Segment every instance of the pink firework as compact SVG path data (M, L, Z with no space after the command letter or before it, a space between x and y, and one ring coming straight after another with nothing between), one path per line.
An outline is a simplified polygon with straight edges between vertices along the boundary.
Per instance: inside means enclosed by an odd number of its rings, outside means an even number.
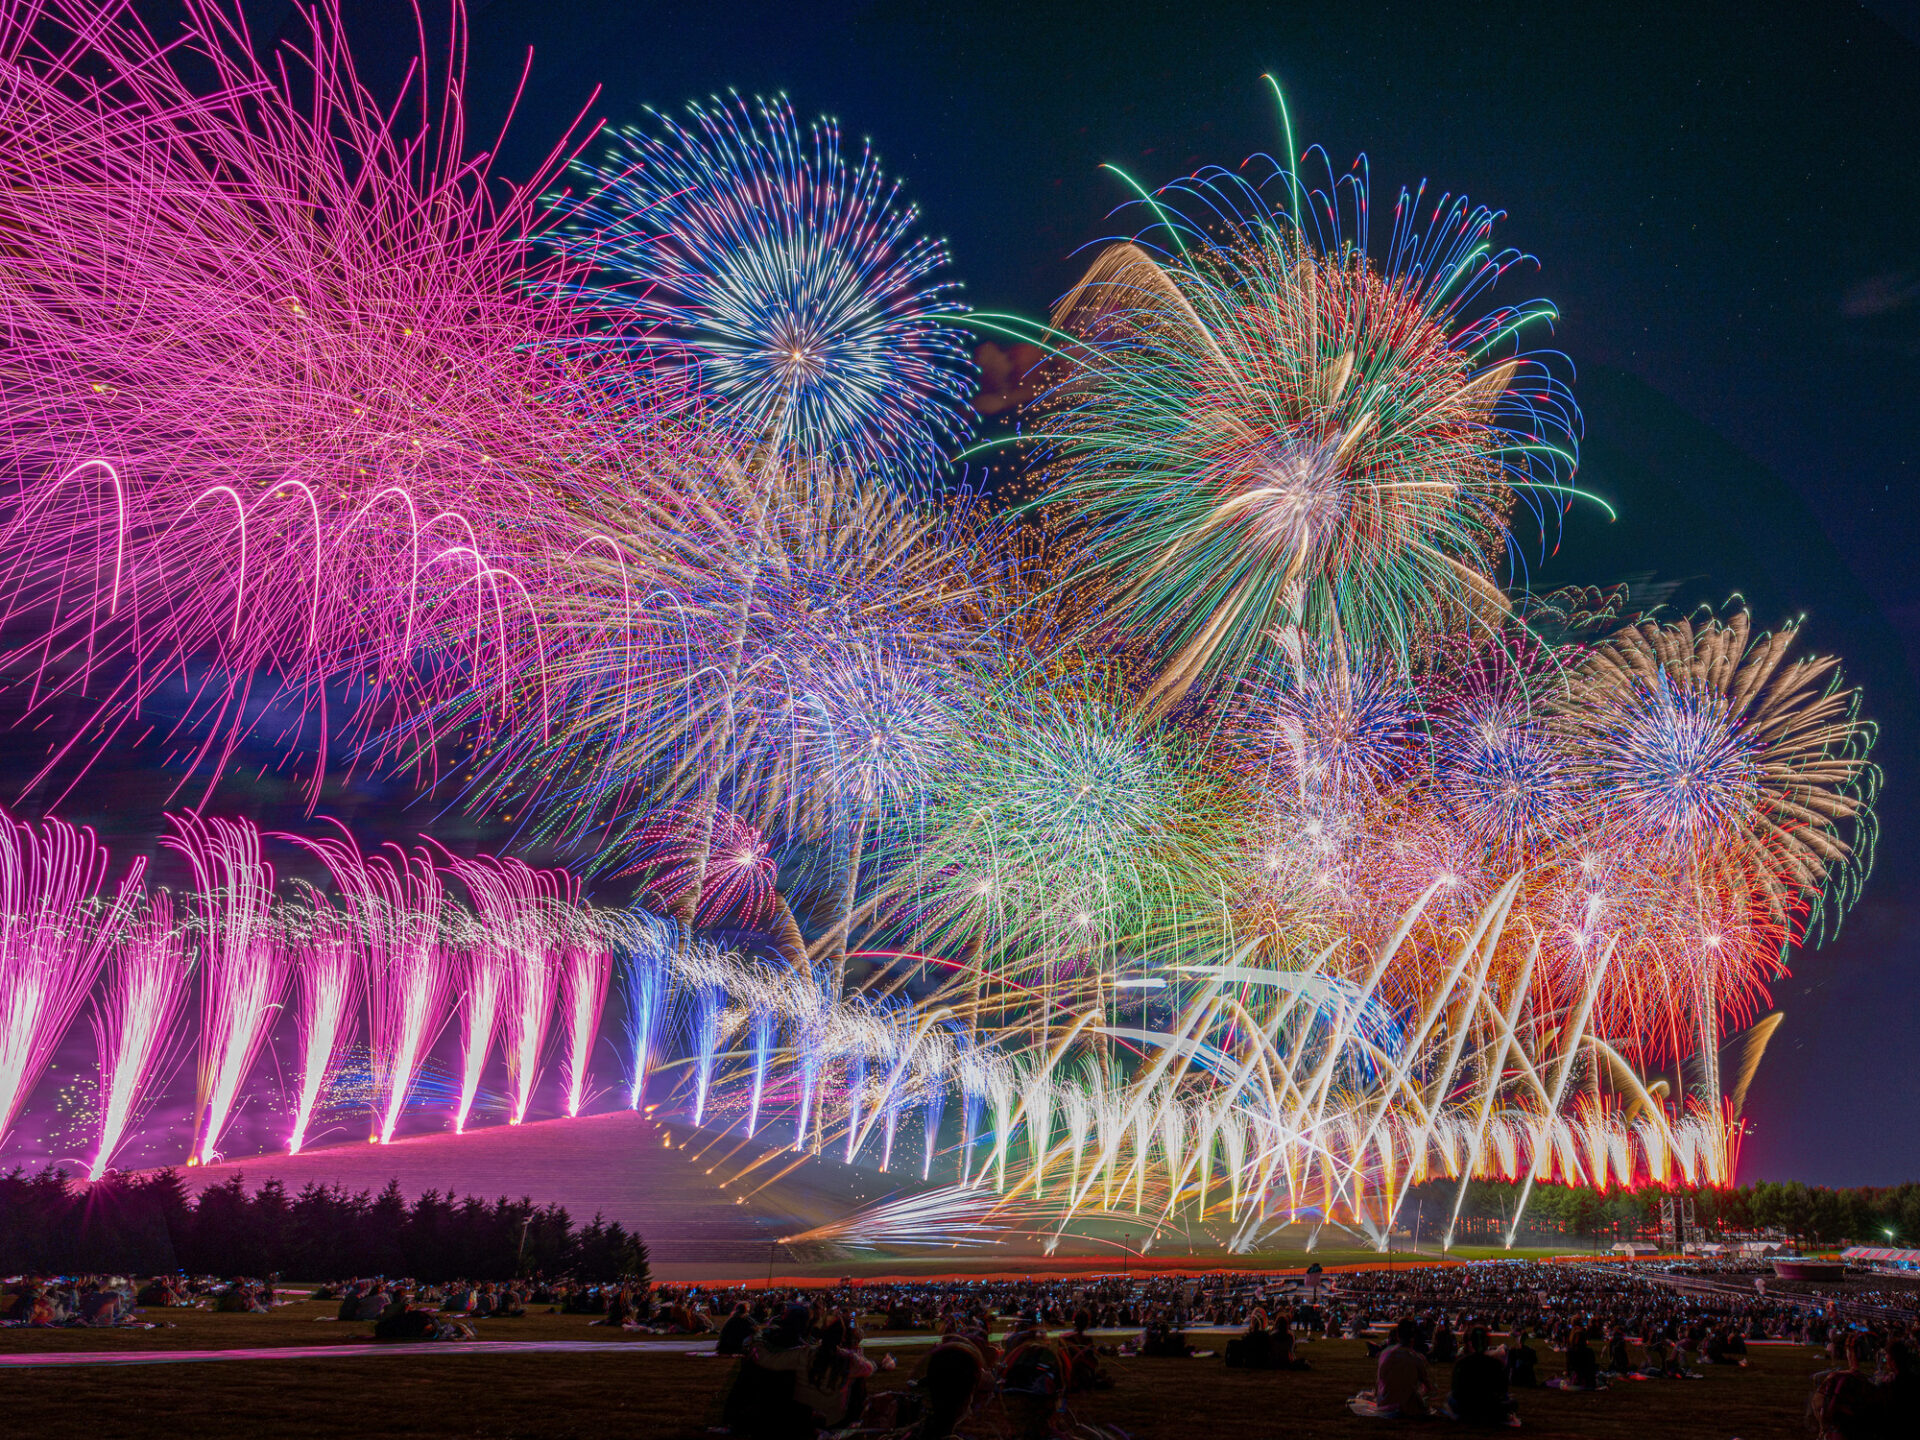
M182 932L176 928L171 897L164 891L155 894L142 913L132 918L103 993L95 998L93 1021L99 1060L99 1134L88 1179L102 1178L150 1094L155 1079L168 1069L180 1037L175 1028L187 998L190 969Z
M109 857L91 830L50 819L40 830L0 813L0 1136L3 1140L45 1066L87 996L109 952L110 937L138 893L142 866L137 866L109 906L102 907L95 901Z
M274 885L274 871L262 860L259 829L243 821L209 820L191 813L166 817L177 833L165 837L162 843L186 857L196 881L201 980L201 1047L197 1096L196 1138L189 1162L211 1163L241 1099L244 1083L271 1028L288 975L287 955L270 917Z
M428 855L388 845L385 853L365 857L350 834L339 839L297 840L321 858L331 872L359 938L365 970L374 1097L374 1140L390 1143L418 1073L445 1020L453 967L441 933L445 899L440 877Z
M733 913L748 927L763 925L772 913L777 864L761 831L730 811L715 812L703 870L699 862L699 829L685 807L671 807L646 823L636 838L644 859L628 871L653 869L648 888L669 907L692 886L701 884L701 900L693 922L706 927Z
M185 756L219 775L240 736L271 722L288 748L324 755L329 726L386 726L433 704L443 686L505 698L520 693L512 657L539 656L533 605L545 554L569 552L581 539L563 499L604 447L607 396L634 391L605 383L576 343L588 322L568 267L540 247L541 193L570 154L565 143L517 185L502 186L463 132L464 17L455 5L452 74L417 65L401 105L372 95L358 78L331 0L293 12L291 44L262 47L223 0L183 0L184 31L157 38L111 0L0 4L0 144L11 262L0 276L0 322L8 341L0 420L16 503L0 513L0 608L34 632L10 657L34 673L33 703L80 700L93 712L47 764L86 759L145 726L141 714L165 688ZM360 707L329 716L328 681ZM183 681L186 661L210 663L212 679Z
M289 1153L298 1155L305 1144L312 1116L335 1057L350 1039L355 1026L357 994L360 987L360 948L343 916L318 898L290 942L300 999L298 1015L299 1067L294 1123L289 1139Z
M500 1028L511 972L506 953L483 934L478 936L466 947L461 967L463 985L461 999L461 1079L454 1120L455 1133L463 1133L479 1090L488 1055Z
M560 906L577 898L577 883L563 873L537 871L519 861L480 856L472 860L450 859L449 866L471 893L488 943L498 946L505 975L502 1039L509 1084L510 1124L521 1124L528 1115L546 1041L560 977Z
M584 1103L593 1047L597 1035L611 971L612 954L587 926L575 920L566 927L571 931L562 942L560 961L564 999L566 1112L569 1117L578 1116Z

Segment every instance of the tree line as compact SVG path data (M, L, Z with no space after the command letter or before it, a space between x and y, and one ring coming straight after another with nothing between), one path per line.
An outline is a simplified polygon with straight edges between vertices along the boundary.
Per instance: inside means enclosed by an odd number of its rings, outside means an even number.
M1758 1181L1741 1187L1668 1190L1656 1187L1598 1192L1582 1187L1535 1185L1526 1203L1519 1237L1535 1241L1582 1240L1606 1243L1651 1238L1659 1229L1662 1197L1693 1200L1695 1221L1709 1241L1778 1232L1798 1243L1828 1246L1848 1243L1920 1247L1920 1182L1887 1187L1830 1188L1795 1182ZM1486 1180L1470 1182L1461 1203L1455 1243L1486 1243L1503 1238L1521 1197L1522 1183ZM1453 1213L1458 1182L1441 1180L1410 1188L1399 1210L1399 1225L1409 1231L1419 1220L1422 1240L1438 1243Z
M493 1201L430 1190L409 1203L394 1180L377 1194L310 1182L296 1194L271 1179L250 1192L238 1174L193 1196L173 1169L79 1185L63 1170L51 1168L33 1176L20 1169L0 1176L0 1275L39 1273L201 1274L327 1280L374 1274L437 1282L459 1278L498 1281L533 1274L601 1282L649 1279L648 1250L640 1237L598 1216L577 1227L564 1207L502 1197Z

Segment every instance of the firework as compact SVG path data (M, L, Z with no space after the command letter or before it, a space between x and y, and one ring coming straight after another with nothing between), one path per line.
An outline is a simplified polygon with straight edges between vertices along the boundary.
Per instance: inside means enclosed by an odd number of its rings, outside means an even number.
M300 1039L300 1066L289 1152L299 1154L336 1056L350 1043L354 1029L357 992L361 984L359 947L346 920L316 896L291 940L293 967L299 990L298 1031Z
M598 429L572 339L587 323L565 267L538 249L538 188L566 158L559 150L520 187L503 187L467 154L460 76L419 68L410 94L426 120L416 125L361 84L331 4L298 12L288 49L260 48L220 0L188 0L183 32L162 44L119 7L57 0L0 15L0 51L9 60L0 116L9 233L26 251L0 278L11 365L0 388L4 465L21 498L4 517L0 599L41 633L11 656L33 674L35 705L71 696L86 715L49 764L140 734L140 718L164 693L181 759L220 774L237 741L273 712L287 748L321 756L340 721L321 704L329 680L370 726L427 699L417 688L472 664L482 686L513 686L499 671L501 630L534 622L526 606L543 535L564 549L576 532L561 499ZM210 663L212 684L181 684L188 663ZM42 46L64 21L81 43ZM464 51L464 21L456 5L453 54Z
M84 1002L108 955L110 933L137 894L141 867L122 885L114 903L103 908L96 899L109 857L90 830L51 820L39 830L0 813L0 1139L4 1139L56 1046Z
M460 1091L454 1115L454 1132L463 1133L478 1094L488 1055L500 1028L510 975L507 954L478 935L467 948L463 964Z
M743 925L756 928L772 915L777 867L762 833L729 811L715 811L703 856L690 851L688 831L696 820L679 808L671 808L639 828L635 842L644 848L644 865L657 867L648 888L670 907L692 888L700 887L692 918L696 925L709 926L731 914Z
M186 1002L191 969L180 930L175 927L171 897L160 891L130 921L104 994L96 999L93 1021L100 1066L98 1140L87 1178L97 1180L105 1174L158 1077L169 1065L169 1053L180 1041L174 1025Z
M521 862L482 856L470 861L452 860L450 866L472 893L481 923L489 932L488 943L500 946L502 967L505 973L503 1039L510 1096L510 1124L521 1124L529 1112L560 979L559 952L560 906L577 895L577 883L561 873L534 870ZM583 971L580 999L597 1013L599 999L604 993L604 976L591 995L593 976Z
M1624 960L1635 979L1607 1009L1622 1028L1658 1028L1683 1048L1705 1012L1750 1011L1777 973L1787 946L1843 912L1872 856L1872 801L1880 774L1867 760L1875 730L1859 716L1859 693L1842 687L1834 659L1788 657L1798 637L1796 626L1756 637L1746 610L1722 619L1709 614L1678 621L1643 620L1601 640L1573 673L1554 718L1581 781L1601 813L1601 847L1651 860L1640 921L1641 943Z
M621 914L620 923L610 934L622 957L618 968L624 999L630 1059L627 1090L628 1108L639 1109L644 1097L648 1074L661 1057L669 1024L672 993L668 959L673 948L673 927L667 922L637 909Z
M193 1159L210 1164L244 1094L244 1083L272 1027L288 974L287 953L269 918L274 888L274 872L262 857L260 831L247 822L205 818L192 813L167 817L174 830L162 843L185 857L195 878L201 949L201 1046L197 1100L198 1130Z
M585 1102L592 1057L611 971L612 954L600 937L585 927L571 926L561 943L559 961L563 999L565 1050L563 1061L566 1114L571 1117L579 1115Z
M630 313L629 332L649 365L688 365L712 415L752 443L918 478L940 463L944 448L967 431L973 375L965 334L955 327L957 283L933 278L949 262L945 244L917 233L919 213L886 178L870 148L849 164L835 122L823 118L803 128L786 98L745 100L736 95L688 106L685 123L656 113L657 132L620 128L600 161L575 163L583 193L561 202L567 223L555 243L604 282L589 290L597 308Z
M7 201L0 428L17 497L0 516L0 660L39 706L81 704L82 724L54 739L48 774L165 713L181 775L214 783L250 734L309 757L416 766L473 807L635 884L670 913L596 910L572 870L312 838L339 895L282 902L252 826L188 814L169 839L196 877L179 924L98 891L106 858L85 831L5 825L0 978L0 1136L115 945L120 957L97 1003L102 1168L127 1138L165 1051L189 956L201 975L195 1163L230 1136L289 974L300 979L291 1148L350 1096L389 1142L424 1104L468 1128L497 1045L511 1123L529 1120L554 1046L565 1116L591 1108L607 988L619 974L624 1098L822 1156L889 1169L902 1123L959 1194L849 1222L847 1237L955 1217L954 1233L1041 1234L1122 1217L1148 1231L1225 1219L1237 1248L1302 1217L1386 1240L1410 1182L1491 1175L1605 1186L1730 1179L1750 1065L1729 1091L1718 1071L1723 1029L1752 1019L1795 948L1828 933L1872 860L1873 732L1831 660L1795 660L1796 628L1760 636L1745 613L1625 619L1625 592L1508 597L1519 505L1551 527L1568 498L1578 420L1557 362L1520 338L1552 310L1491 300L1521 255L1492 248L1493 213L1458 199L1402 195L1384 243L1370 235L1365 167L1310 186L1289 136L1283 164L1200 173L1145 199L1153 224L1105 249L1060 309L1030 422L1032 507L917 489L959 433L967 374L935 245L874 163L777 102L717 101L614 139L550 229L529 187L499 189L464 159L456 79L401 125L359 85L330 7L298 21L298 54L262 57L213 0L191 0L180 45L159 45L121 9L0 8L0 164ZM430 1058L458 991L457 1074ZM1671 1062L1697 1078L1678 1097L1646 1076ZM699 931L764 931L735 955ZM358 984L369 1022L350 1054Z
M324 862L338 888L363 950L361 962L366 979L369 1048L374 1067L373 1140L391 1142L415 1079L445 1020L452 965L442 938L445 891L430 856L389 845L384 854L364 855L350 833L337 838L296 839Z
M1365 165L1309 194L1289 160L1264 188L1221 170L1177 182L1146 202L1156 220L1142 235L1108 246L1055 313L1066 374L1044 401L1036 430L1051 482L1048 498L1097 533L1100 567L1122 591L1129 623L1164 654L1157 696L1169 703L1205 674L1238 674L1264 652L1337 636L1405 658L1418 637L1506 607L1493 573L1507 546L1509 506L1516 487L1558 495L1571 464L1575 411L1547 357L1514 352L1515 333L1553 314L1546 304L1479 309L1486 290L1525 257L1490 246L1495 214L1465 201L1401 194L1387 245L1371 244Z

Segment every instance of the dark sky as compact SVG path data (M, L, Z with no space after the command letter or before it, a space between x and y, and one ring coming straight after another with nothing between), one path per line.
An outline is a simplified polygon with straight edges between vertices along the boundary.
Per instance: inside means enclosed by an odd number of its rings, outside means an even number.
M834 113L851 136L867 136L950 243L974 305L1040 315L1075 276L1074 250L1100 235L1121 191L1098 165L1114 161L1148 184L1280 146L1262 71L1285 84L1301 141L1320 141L1339 164L1368 152L1377 193L1423 178L1509 212L1504 239L1542 258L1539 272L1511 277L1505 298L1550 295L1564 314L1556 342L1576 363L1589 432L1581 481L1622 508L1619 524L1578 523L1540 583L1655 577L1695 600L1744 593L1767 623L1805 613L1815 645L1844 654L1884 732L1879 757L1888 775L1879 866L1840 940L1799 959L1776 995L1787 1017L1756 1085L1743 1175L1868 1184L1920 1178L1919 938L1908 897L1920 865L1915 657L1920 654L1920 587L1910 559L1920 528L1912 499L1920 441L1920 20L1911 6L1812 0L1771 9L1751 4L1364 5L942 3L730 4L715 0L474 0L470 102L477 131L497 127L531 48L533 69L501 166L522 174L581 107L618 122L720 90L787 91L802 114ZM411 43L412 17L401 0L353 0L348 23L375 74ZM247 9L272 29L285 3L257 0Z

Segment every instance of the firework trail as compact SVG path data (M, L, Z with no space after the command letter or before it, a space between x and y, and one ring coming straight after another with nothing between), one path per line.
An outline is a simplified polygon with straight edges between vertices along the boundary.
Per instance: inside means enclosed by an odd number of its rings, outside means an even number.
M337 1055L350 1043L355 1029L358 992L362 984L360 947L347 919L318 897L299 915L302 923L289 939L300 999L298 1022L300 1069L288 1153L299 1154L305 1143L312 1119Z
M577 900L578 882L560 872L536 871L521 862L482 856L471 860L449 859L449 867L467 887L474 900L480 921L501 951L507 976L503 1040L511 1101L510 1124L523 1123L529 1111L559 985L563 908ZM584 973L581 999L597 1011L599 998L604 995L604 974ZM591 950L581 952L584 964L591 956Z
M175 926L171 897L163 891L151 896L142 912L130 919L103 996L96 997L93 1024L99 1061L99 1134L88 1178L96 1181L106 1173L158 1077L170 1065L169 1055L182 1041L174 1025L186 1005L191 968L181 932Z
M596 319L570 265L540 246L540 190L566 163L565 141L518 186L504 185L469 153L459 68L467 31L455 5L451 74L417 66L402 104L382 103L360 81L331 0L295 12L285 44L260 45L222 0L185 0L183 29L162 41L119 4L55 0L0 11L0 159L13 234L29 256L0 276L10 362L0 386L0 434L20 501L0 514L0 607L37 634L9 657L31 675L30 703L80 702L87 715L47 764L88 760L116 741L138 737L163 690L176 757L217 779L240 739L264 723L284 728L261 737L313 758L310 799L317 799L321 763L342 723L368 743L432 700L436 685L474 683L502 702L519 680L501 669L516 628L539 624L530 604L549 547L569 551L580 529L563 499L604 442L599 362L572 343ZM622 406L643 403L623 367ZM181 682L188 664L204 664L205 681Z
M560 250L604 281L588 291L596 309L632 314L622 345L637 346L647 366L689 365L710 420L720 420L750 443L920 479L942 463L944 449L971 429L968 402L975 380L954 282L932 279L950 260L944 243L916 233L920 213L888 182L870 149L849 164L830 118L803 128L787 100L731 97L688 105L686 123L654 111L657 134L630 127L614 131L602 160L575 162L583 193L560 203L567 222L555 240Z
M726 995L718 986L702 986L695 991L690 1019L690 1036L693 1053L693 1101L691 1123L697 1127L703 1123L712 1083L724 1012Z
M462 969L460 1090L454 1117L454 1132L462 1134L478 1094L488 1054L499 1032L511 975L508 956L479 933L466 948Z
M585 1101L592 1057L611 972L612 954L598 936L580 926L567 926L571 932L560 941L560 964L565 1034L563 1073L566 1094L565 1111L570 1118L579 1115Z
M669 1025L672 988L669 963L674 944L674 927L668 922L638 909L622 912L611 935L620 953L619 973L624 1001L629 1057L627 1108L638 1110L644 1100L647 1077L663 1053Z
M437 870L425 850L410 853L390 844L384 853L367 857L344 829L340 838L294 839L321 859L332 876L362 947L361 963L366 979L369 1048L373 1066L373 1138L384 1144L391 1141L419 1070L446 1019L453 964L442 933L446 897Z
M142 866L137 865L109 905L97 899L109 856L90 830L50 820L40 830L0 813L0 1140L4 1140L51 1055L87 996L109 954L111 937L138 896Z
M270 917L274 886L274 870L262 859L260 831L248 822L206 818L190 813L166 817L175 831L161 843L185 857L195 878L201 948L201 1049L197 1098L197 1132L193 1159L202 1164L212 1163L242 1095L245 1082L278 1014L280 997L288 978L288 955Z

